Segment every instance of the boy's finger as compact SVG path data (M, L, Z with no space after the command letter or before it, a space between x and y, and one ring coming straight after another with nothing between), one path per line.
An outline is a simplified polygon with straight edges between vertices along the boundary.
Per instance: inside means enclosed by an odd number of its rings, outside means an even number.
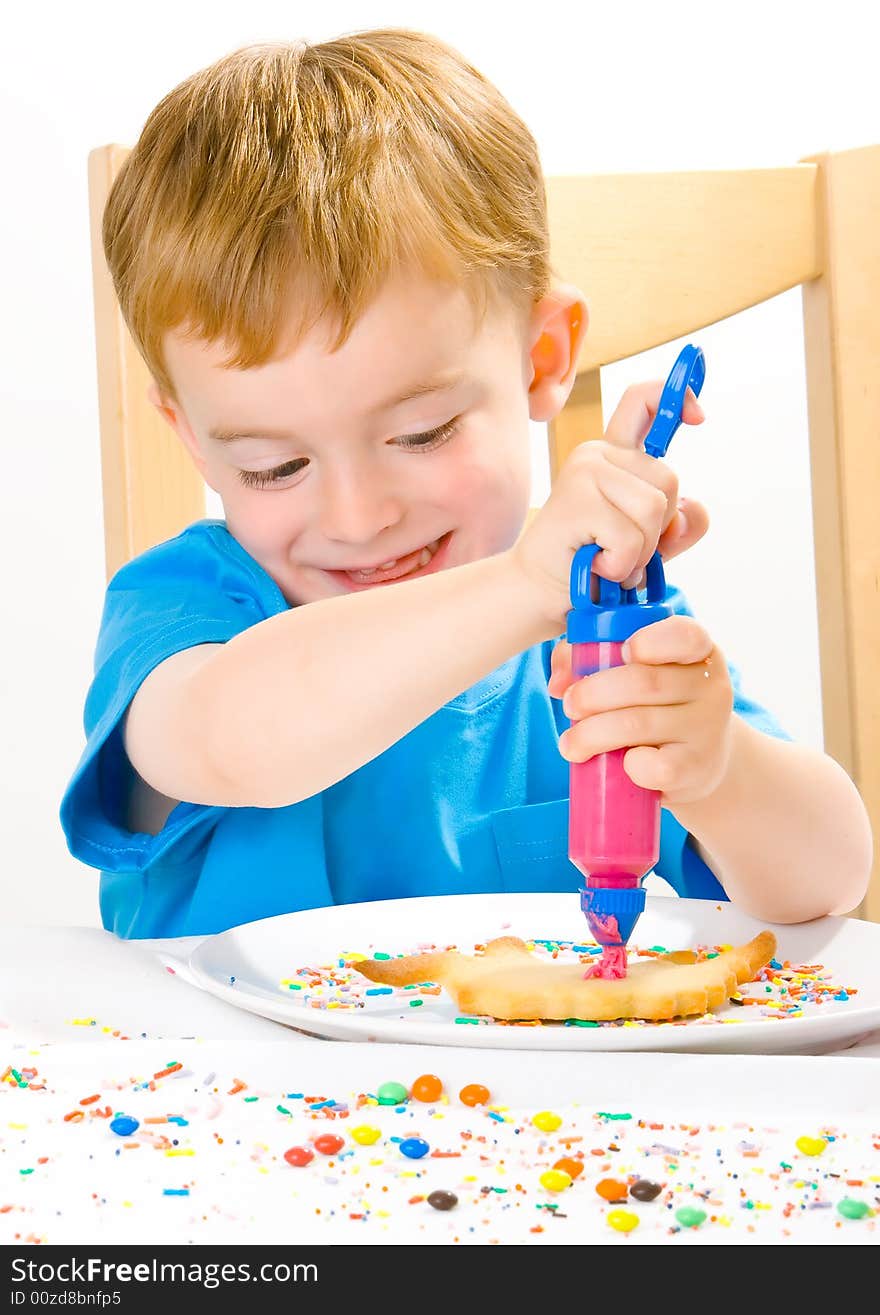
M709 517L706 508L697 501L681 498L676 511L660 538L658 548L664 561L668 561L690 548L704 536L709 526Z
M657 413L665 380L655 380L648 383L633 385L625 391L607 426L604 437L609 444L631 449L638 449L642 444ZM688 387L682 409L682 422L689 424L699 424L704 420L705 414L695 394Z
M574 679L571 670L571 647L566 640L560 640L551 652L551 672L548 682L548 690L551 696L556 698L561 699Z
M651 624L634 633L623 647L624 662L657 665L669 663L684 664L707 662L715 653L715 646L710 636L693 618L676 615Z

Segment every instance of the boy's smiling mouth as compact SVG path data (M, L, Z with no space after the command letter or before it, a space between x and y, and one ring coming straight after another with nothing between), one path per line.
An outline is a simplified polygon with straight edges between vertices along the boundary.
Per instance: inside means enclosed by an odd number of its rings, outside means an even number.
M328 574L346 584L347 588L363 589L431 572L440 568L452 535L451 531L424 546L397 559L383 563L371 568L357 568L349 570L328 570Z

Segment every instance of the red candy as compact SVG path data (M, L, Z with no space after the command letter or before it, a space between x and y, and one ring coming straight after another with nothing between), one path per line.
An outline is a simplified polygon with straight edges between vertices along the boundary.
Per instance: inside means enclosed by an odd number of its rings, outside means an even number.
M459 1096L462 1103L471 1107L482 1104L487 1104L490 1099L490 1092L486 1087L480 1084L468 1084L460 1091Z
M313 1144L316 1150L325 1155L330 1156L337 1154L344 1145L344 1139L334 1134L327 1133L320 1136L315 1139Z
M424 1103L430 1103L438 1100L442 1094L443 1084L439 1077L431 1074L424 1074L417 1078L412 1085L411 1094L412 1098Z
M288 1149L284 1154L284 1158L288 1164L294 1167L306 1167L314 1158L313 1152L302 1146L295 1146Z

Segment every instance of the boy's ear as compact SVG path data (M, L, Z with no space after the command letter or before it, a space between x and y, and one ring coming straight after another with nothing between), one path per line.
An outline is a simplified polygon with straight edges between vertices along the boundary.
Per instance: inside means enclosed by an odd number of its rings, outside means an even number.
M147 390L148 399L181 440L201 474L205 478L205 461L197 441L181 408L173 399L167 398L161 393L156 383L152 381Z
M529 391L530 418L535 421L550 421L558 415L568 398L575 381L577 364L589 321L587 303L582 293L572 285L563 285L556 288L535 304L530 317L530 352L532 375Z

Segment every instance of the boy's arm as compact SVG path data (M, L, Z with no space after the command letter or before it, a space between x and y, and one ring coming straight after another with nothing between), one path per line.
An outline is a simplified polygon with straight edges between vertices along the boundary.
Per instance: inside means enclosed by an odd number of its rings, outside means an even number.
M223 645L204 645L164 661L141 685L126 715L125 747L134 768L149 786L170 798L221 806L282 807L319 793L373 759L450 700L518 652L561 633L570 604L569 579L573 554L582 543L602 543L593 570L621 582L642 571L659 544L672 540L668 555L675 555L703 533L699 515L689 531L677 505L677 480L668 466L642 451L642 442L659 405L663 381L628 388L610 421L605 439L578 445L560 469L549 497L515 545L503 553L416 579L309 603L253 625ZM703 413L689 391L682 413L685 423L700 423Z
M831 913L842 914L851 911L862 900L872 859L872 838L867 812L853 782L833 759L815 749L767 736L734 714L731 720L732 743L728 768L718 788L697 802L671 805L677 820L692 834L700 854L734 902L757 917L780 923L798 922Z
M560 624L549 618L539 590L515 564L511 551L409 582L314 602L260 622L226 643L191 647L160 664L142 684L129 709L125 726L125 749L134 768L147 783L170 798L220 806L284 807L325 789L380 754L444 704L518 652L559 633Z

